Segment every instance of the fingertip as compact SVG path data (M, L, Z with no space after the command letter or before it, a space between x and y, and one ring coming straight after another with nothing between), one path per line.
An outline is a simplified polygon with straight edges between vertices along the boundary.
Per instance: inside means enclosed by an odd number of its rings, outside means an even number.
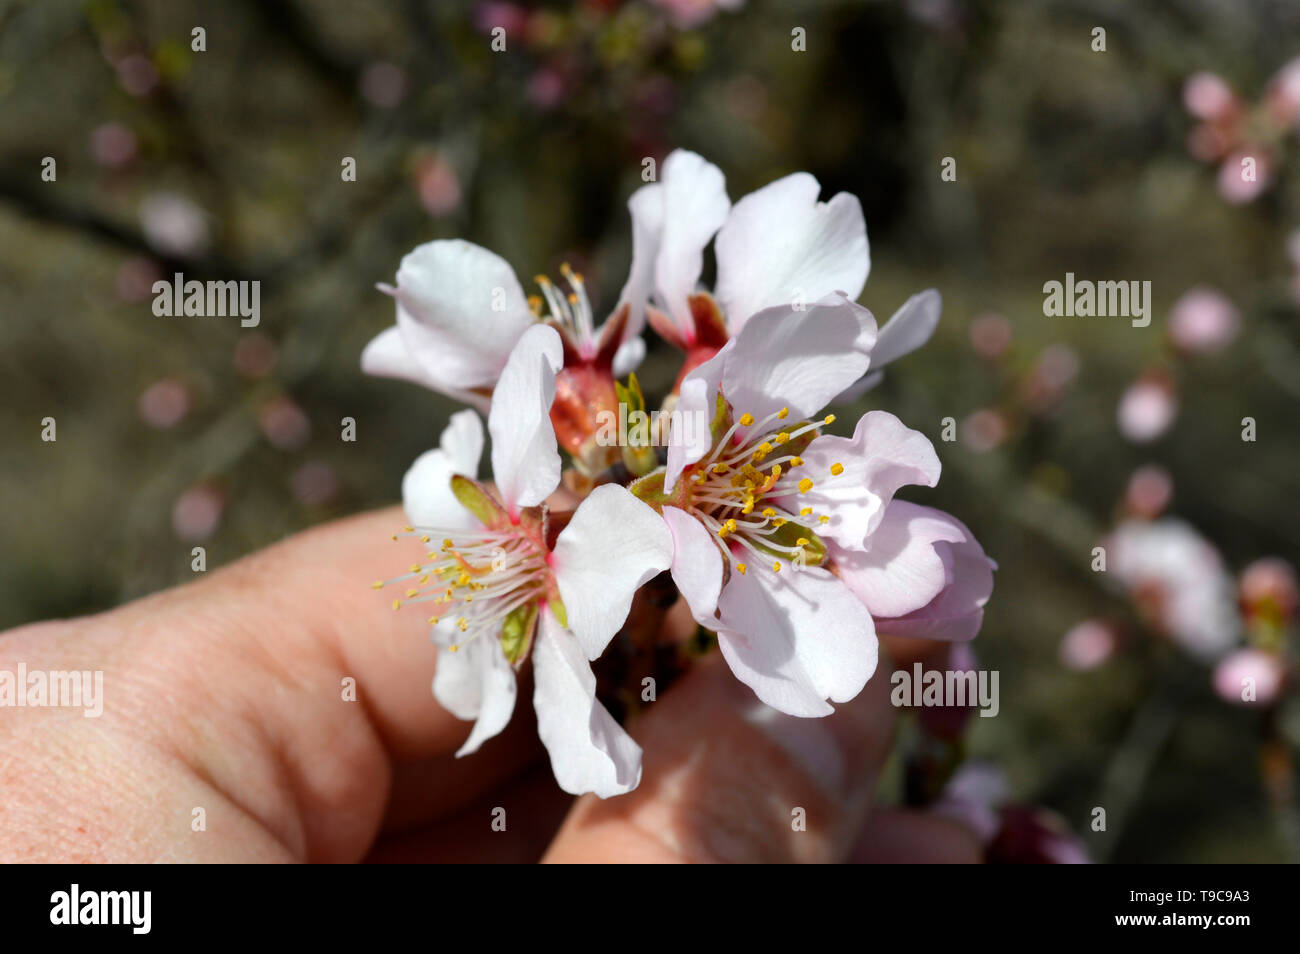
M579 800L545 859L552 862L813 862L843 860L849 853L891 742L895 716L888 700L887 682L879 670L860 695L825 718L805 719L784 715L760 703L750 689L737 681L719 655L705 660L630 727L645 753L641 786L629 794L605 801L589 796Z

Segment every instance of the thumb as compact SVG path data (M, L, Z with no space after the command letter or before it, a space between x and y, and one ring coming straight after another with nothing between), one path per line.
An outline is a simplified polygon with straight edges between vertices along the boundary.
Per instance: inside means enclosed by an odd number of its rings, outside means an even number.
M632 793L606 801L587 795L576 803L544 860L551 862L817 862L845 860L854 844L892 740L896 714L888 699L887 665L883 664L858 697L824 719L789 717L762 704L715 653L676 685L630 730L645 752L642 783Z

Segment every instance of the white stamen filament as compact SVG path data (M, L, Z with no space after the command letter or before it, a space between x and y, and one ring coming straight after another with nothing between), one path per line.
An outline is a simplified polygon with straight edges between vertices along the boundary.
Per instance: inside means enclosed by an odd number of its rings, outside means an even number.
M778 449L834 420L833 414L820 421L806 422L790 431L767 430L775 421L787 419L790 409L784 408L756 422L748 413L739 415L708 456L691 467L688 476L692 509L697 518L709 529L728 560L734 562L728 542L732 540L763 561L779 554L798 562L809 540L801 536L795 545L779 544L770 538L788 523L819 525L829 519L804 506L797 517L775 501L805 493L816 484L813 479L795 472L805 464L799 456ZM843 473L843 466L837 463L821 479L830 479ZM777 560L772 567L779 573L781 563ZM732 443L738 431L744 436Z
M404 590L404 597L393 601L394 610L407 603L433 602L439 608L429 620L431 625L453 618L464 637L450 647L452 651L482 635L498 638L505 619L516 610L544 593L547 568L546 554L534 541L516 531L460 530L427 527L407 528L398 536L417 537L424 544L439 548L426 553L424 562L413 564L408 573L374 584L376 588L415 580L415 584Z

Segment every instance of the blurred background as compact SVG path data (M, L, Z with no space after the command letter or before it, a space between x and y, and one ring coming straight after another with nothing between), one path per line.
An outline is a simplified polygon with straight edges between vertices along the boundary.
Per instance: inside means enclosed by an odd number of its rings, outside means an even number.
M980 769L946 799L995 816L1005 837L1016 817L1094 861L1300 861L1295 758L1300 746L1300 699L1293 689L1300 482L1300 169L1300 6L1283 0L744 2L621 0L527 4L376 0L0 0L0 627L95 611L191 578L191 547L204 546L212 568L310 524L396 501L405 467L434 443L453 404L409 384L361 376L360 349L393 320L392 302L374 289L416 243L461 236L503 254L524 281L568 259L584 272L598 308L615 303L631 257L627 198L639 184L643 158L694 148L725 171L731 200L797 169L862 199L874 262L862 300L883 322L911 293L934 286L944 295L944 317L931 344L894 365L857 408L884 407L932 437L945 467L940 487L907 496L958 514L1001 566L974 658L1001 673L1001 714L906 731L883 798L905 799L928 763L970 757ZM188 279L261 280L261 322L154 316L151 285L178 270ZM1043 284L1076 278L1152 282L1152 322L1044 316ZM641 379L651 393L670 387L678 356L654 340ZM1095 572L1093 547L1106 543L1111 565ZM356 182L341 181L341 158L356 158ZM342 418L356 419L356 442L340 440ZM507 51L491 51L494 26L506 28ZM57 441L42 441L43 418L56 419ZM42 180L43 158L56 159L57 179ZM1094 807L1106 808L1106 831L1093 831ZM193 28L205 29L206 50L192 50Z

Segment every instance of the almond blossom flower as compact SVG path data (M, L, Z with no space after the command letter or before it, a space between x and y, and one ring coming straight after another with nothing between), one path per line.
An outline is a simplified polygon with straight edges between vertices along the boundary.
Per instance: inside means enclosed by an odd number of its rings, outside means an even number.
M405 597L393 602L429 604L433 639L440 648L432 691L443 706L459 718L477 721L457 756L472 753L506 726L517 697L515 671L532 650L535 684L534 700L540 737L549 752L557 781L567 792L607 797L631 790L639 783L641 750L595 698L596 682L589 661L598 658L627 617L635 590L670 564L671 536L654 512L618 485L596 487L560 530L543 502L560 484L561 462L548 416L563 349L557 331L541 325L525 331L502 369L489 416L496 494L474 480L483 446L482 427L474 410L454 414L437 448L420 456L403 479L403 500L411 526L404 532L429 547L424 559L392 582L405 584Z
M631 307L632 324L639 327L642 313L659 334L687 354L682 376L714 355L732 337L738 335L753 316L771 306L794 305L799 312L830 293L841 292L851 301L861 294L870 270L870 254L861 204L855 196L841 191L826 202L817 201L821 188L815 177L802 171L779 179L731 204L721 170L693 152L677 149L663 162L661 181L641 187L628 201L633 220L633 263L622 297ZM932 289L910 299L879 332L873 369L922 346L938 322L939 298ZM714 240L718 276L713 294L698 289L704 250Z
M1279 700L1287 678L1286 664L1278 654L1251 647L1240 649L1220 660L1213 673L1213 683L1216 693L1227 702L1240 705L1268 706Z
M1237 611L1234 585L1217 550L1184 521L1167 517L1150 523L1137 520L1125 520L1105 542L1109 570L1134 599L1142 612L1159 630L1194 655L1205 660L1220 657L1241 638L1241 622Z
M362 354L362 368L367 373L411 381L486 411L491 393L513 349L525 331L544 318L561 332L571 369L580 364L595 365L611 379L633 370L645 354L640 323L630 321L621 307L607 322L597 326L581 275L563 268L571 290L566 294L543 276L536 278L543 295L527 298L511 266L494 252L462 240L436 240L417 247L401 259L395 287L384 284L376 286L396 300L396 324L369 342Z
M904 484L935 485L941 467L929 441L884 411L869 412L860 419L852 439L820 433L835 417L816 418L821 408L865 371L877 335L874 317L842 294L830 294L802 312L788 305L761 310L713 357L684 378L678 408L686 413L710 413L713 432L697 441L670 441L667 466L633 484L632 490L660 510L673 535L672 577L699 623L717 633L721 651L735 674L767 704L795 716L822 716L834 711L826 701L845 702L855 697L875 670L877 651L874 615L900 618L899 627L942 638L971 638L991 588L991 565L965 528L935 511L900 511L885 525L892 495ZM969 562L985 563L978 579L968 579ZM908 617L933 609L929 622Z

